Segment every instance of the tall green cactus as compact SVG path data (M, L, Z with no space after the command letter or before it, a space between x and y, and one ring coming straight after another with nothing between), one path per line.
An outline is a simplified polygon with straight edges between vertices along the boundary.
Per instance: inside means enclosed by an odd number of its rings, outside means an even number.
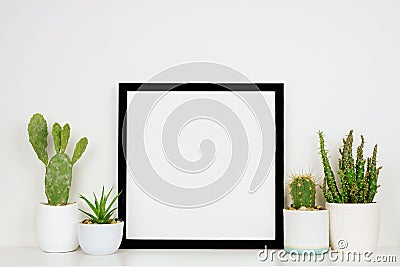
M326 199L333 200L333 202L340 202L342 198L337 187L334 174L330 165L328 156L328 152L325 148L323 133L320 130L318 133L319 137L320 147L320 154L322 159L322 163L324 167L324 183L323 192ZM326 188L325 184L327 184L329 188Z
M368 169L366 170L370 173L369 180L369 189L368 196L366 196L366 201L368 202L372 202L376 193L377 193L377 189L379 186L377 185L377 181L381 167L377 168L376 165L377 150L377 146L376 144L373 151L373 155L370 161L372 161L371 162Z
M58 122L53 124L52 133L56 154L48 162L47 141L48 132L47 127L47 123L42 114L37 113L32 116L28 125L28 130L29 140L38 157L44 164L46 168L45 181L45 193L48 200L48 204L53 206L64 205L68 204L69 195L72 179L72 167L85 151L89 140L85 137L81 138L76 145L72 160L70 158L65 152L70 135L70 128L69 124L65 124L62 128Z
M291 180L289 184L289 192L291 196L294 209L299 209L300 207L313 208L315 207L315 201L316 189L317 185L310 172L306 174L292 175Z
M356 183L358 186L358 194L359 195L354 198L358 198L358 202L364 202L365 182L364 178L365 174L365 164L366 160L363 157L363 151L365 140L364 142L364 138L361 134L361 144L358 146L357 151L356 166L355 164L356 169L356 173L355 175L356 179Z
M343 147L339 149L340 157L338 161L339 163L338 173L341 186L339 192L332 169L329 162L327 152L325 149L325 143L323 133L320 131L318 132L320 144L320 152L325 175L324 182L322 187L325 198L328 202L341 203L369 203L373 202L375 196L378 188L377 181L381 167L376 168L377 145L375 145L372 157L365 160L363 154L363 150L365 141L363 136L361 134L361 143L357 148L356 161L353 157L353 131L352 129L344 140L343 138ZM365 170L365 163L367 163L367 167Z

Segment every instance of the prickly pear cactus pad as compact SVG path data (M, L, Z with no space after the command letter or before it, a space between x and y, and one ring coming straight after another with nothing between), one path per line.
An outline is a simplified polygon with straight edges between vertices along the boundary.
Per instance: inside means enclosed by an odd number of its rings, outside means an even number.
M48 132L47 127L47 123L43 116L43 115L37 113L32 116L28 125L29 142L30 142L39 159L40 159L46 166L48 161L48 157L47 146L48 146L47 139Z
M57 122L53 124L52 133L54 145L56 153L48 163L47 140L48 131L47 128L47 123L42 114L37 113L32 116L28 125L29 140L39 159L43 162L46 167L45 182L45 192L49 205L64 205L68 204L69 195L72 179L72 167L85 151L88 144L88 139L85 137L81 138L76 145L72 159L65 153L68 143L70 135L70 127L67 122L63 127Z
M54 145L56 153L59 153L61 148L61 128L60 124L56 122L56 123L53 124L52 134L54 143Z
M85 151L88 144L88 139L86 137L82 137L77 143L73 154L72 160L72 164L75 164L77 160L81 157L84 151Z
M61 153L64 153L66 149L70 135L70 128L69 124L65 124L62 129L61 132Z
M45 180L45 191L48 201L49 205L65 205L68 203L69 195L72 179L72 164L70 159L68 155L64 153L58 153L52 157L46 169Z

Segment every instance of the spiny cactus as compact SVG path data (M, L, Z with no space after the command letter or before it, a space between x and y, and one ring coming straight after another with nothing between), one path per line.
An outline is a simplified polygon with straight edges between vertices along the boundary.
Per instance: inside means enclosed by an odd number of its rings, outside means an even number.
M48 162L48 154L47 149L48 145L47 140L48 133L46 121L42 114L37 113L32 116L28 125L28 130L29 140L39 159L42 161L46 168L45 181L45 193L48 200L48 204L54 206L68 204L69 195L72 179L72 170L73 164L81 157L87 146L89 140L85 137L81 138L76 145L73 155L72 160L70 158L65 152L70 135L70 128L69 124L65 124L62 128L58 122L53 124L52 133L56 154Z
M319 133L320 141L320 152L322 160L322 163L324 167L324 178L323 187L322 187L325 198L328 202L340 202L341 198L339 191L337 187L335 179L334 174L330 165L327 152L324 147L324 141L323 137L322 132L317 132ZM328 185L329 190L327 190L326 185Z
M311 208L315 208L315 198L317 185L311 173L307 173L305 174L297 174L299 175L294 174L291 176L291 180L289 183L289 192L291 196L293 208L298 209L302 207Z
M369 203L373 202L375 196L378 188L377 181L381 167L377 168L376 164L377 150L377 144L374 148L372 157L365 160L363 154L363 150L365 141L363 136L361 134L361 143L357 148L356 161L353 157L353 131L352 129L344 140L343 138L343 147L339 149L340 157L338 161L338 174L341 187L339 191L328 157L328 153L325 147L325 143L323 134L320 130L318 133L320 146L320 153L325 176L322 188L325 198L327 202L336 203ZM366 170L365 167L366 162L367 163Z

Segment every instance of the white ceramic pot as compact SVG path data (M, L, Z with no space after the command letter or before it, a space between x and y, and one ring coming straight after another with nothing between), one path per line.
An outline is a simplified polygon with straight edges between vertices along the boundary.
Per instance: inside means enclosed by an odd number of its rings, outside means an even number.
M303 253L305 251L312 251L316 254L320 254L328 251L329 247L329 216L327 210L310 211L288 210L284 209L284 249L289 252L295 252L299 254Z
M93 255L106 255L111 254L118 250L122 240L124 222L113 224L86 224L80 223L78 229L78 235L79 243L81 248L86 254Z
M34 216L34 235L41 249L46 252L66 252L75 250L78 246L77 227L77 223L82 219L78 209L78 204L74 203L63 206L52 206L42 203L38 203Z
M378 203L360 203L358 204L326 203L326 206L330 213L330 244L333 249L337 250L362 252L375 250L379 239L380 223L380 212Z

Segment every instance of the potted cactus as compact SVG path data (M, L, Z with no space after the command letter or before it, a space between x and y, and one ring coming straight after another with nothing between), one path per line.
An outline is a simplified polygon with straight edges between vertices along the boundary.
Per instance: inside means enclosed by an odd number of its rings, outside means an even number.
M66 123L62 128L58 122L53 124L52 133L55 151L57 153L49 160L47 148L49 143L47 142L48 132L47 123L43 115L37 113L32 116L28 125L28 130L29 140L40 161L44 164L46 170L45 175L45 194L47 198L47 202L38 203L34 217L34 233L37 241L41 249L47 252L65 252L75 250L78 246L77 232L76 225L81 217L78 210L77 203L71 203L68 201L72 178L72 170L73 166L81 156L87 147L88 141L86 137L81 138L76 145L72 158L69 157L65 152L70 135L70 126Z
M80 246L85 253L91 255L106 255L111 254L118 250L122 240L124 222L114 217L114 213L117 208L113 208L113 205L122 192L116 195L108 205L107 203L113 188L105 195L103 186L101 197L99 199L93 192L94 198L94 203L90 202L87 198L82 195L79 197L91 208L92 214L81 209L79 210L88 217L80 223L78 227L78 237Z
M322 188L326 202L326 206L330 214L330 243L332 248L344 251L356 251L360 252L369 251L374 251L377 245L379 234L380 223L379 204L373 201L378 189L377 181L381 167L377 167L377 144L375 146L371 157L364 159L363 151L364 149L364 138L361 134L361 142L356 151L356 158L353 158L353 131L352 129L344 140L343 138L343 145L339 150L340 156L338 160L338 169L337 173L340 186L337 185L336 179L328 158L328 153L325 147L325 140L322 132L318 131L321 158L324 171L324 180Z
M329 247L329 233L328 229L329 225L329 220L328 211L321 206L315 206L315 197L317 188L317 184L311 173L303 173L301 174L293 174L288 185L292 203L290 207L284 210L284 231L285 235L284 240L284 249L289 252L294 252L300 254L304 253L306 251L310 253L321 254L328 251Z

